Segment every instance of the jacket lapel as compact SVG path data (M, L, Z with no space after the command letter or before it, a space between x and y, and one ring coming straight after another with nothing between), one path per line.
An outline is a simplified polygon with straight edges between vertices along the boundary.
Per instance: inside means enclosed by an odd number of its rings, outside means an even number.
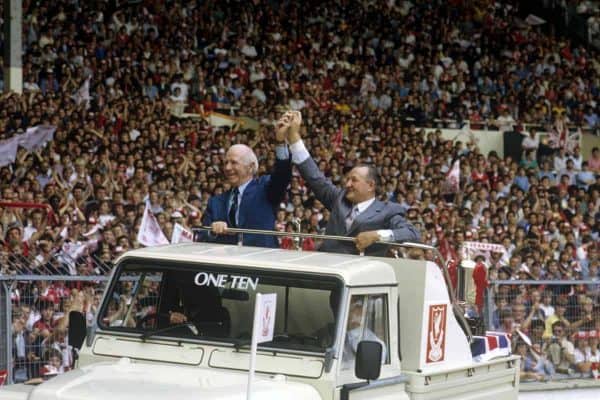
M351 225L348 233L350 234L357 230L361 225L375 217L384 207L384 203L376 199L370 206L356 217Z
M242 196L240 200L240 204L238 214L238 226L242 227L245 223L246 217L246 204L248 204L248 199L251 198L253 193L256 189L257 183L257 179L252 179L243 191Z

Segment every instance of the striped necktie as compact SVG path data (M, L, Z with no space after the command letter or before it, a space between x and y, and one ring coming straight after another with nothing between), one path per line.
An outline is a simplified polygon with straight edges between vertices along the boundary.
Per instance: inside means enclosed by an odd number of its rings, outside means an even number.
M348 214L345 220L346 227L346 231L349 231L351 226L359 211L357 206L354 206L350 212Z
M238 206L239 189L236 187L232 192L232 198L229 211L228 214L228 222L230 227L235 228L237 227L237 219L236 217Z

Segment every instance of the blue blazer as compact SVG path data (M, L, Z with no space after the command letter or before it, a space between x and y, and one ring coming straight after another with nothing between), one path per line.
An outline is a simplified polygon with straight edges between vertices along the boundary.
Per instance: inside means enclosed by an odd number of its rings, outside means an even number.
M269 230L275 230L276 214L280 204L284 198L286 189L291 179L291 159L286 160L277 160L272 174L252 179L243 192L238 212L238 228ZM222 194L213 196L209 200L202 219L203 226L208 226L217 221L228 221L228 207L232 193L231 190ZM248 246L268 247L277 248L279 244L276 237L264 235L243 234L243 245ZM197 238L201 241L214 242L226 244L238 244L238 235L216 235L201 231Z

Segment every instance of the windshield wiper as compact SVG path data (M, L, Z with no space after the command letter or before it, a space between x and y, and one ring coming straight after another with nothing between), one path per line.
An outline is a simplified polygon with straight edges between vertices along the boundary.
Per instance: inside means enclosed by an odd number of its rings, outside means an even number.
M182 324L177 324L154 330L145 332L141 336L141 340L144 341L150 337L153 336L183 327L186 327L197 337L200 333L195 325L191 323L180 323Z

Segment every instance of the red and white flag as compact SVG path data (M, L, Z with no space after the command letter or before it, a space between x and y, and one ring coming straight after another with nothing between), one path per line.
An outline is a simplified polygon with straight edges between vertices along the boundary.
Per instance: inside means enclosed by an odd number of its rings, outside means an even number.
M460 161L458 158L453 164L451 170L446 174L446 178L443 184L443 193L447 194L454 193L458 193L460 186Z
M173 231L171 241L172 244L186 242L193 242L193 233L178 223L175 223L173 227Z
M264 294L256 293L255 302L253 323L251 345L250 360L247 389L247 400L252 400L252 384L254 377L255 366L256 362L257 346L260 343L272 341L274 336L277 298L277 293Z
M151 211L147 204L143 216L138 233L137 237L137 241L141 244L145 246L153 246L160 245L169 244L168 240L165 236L156 218Z
M580 147L580 144L582 133L580 128L574 131L570 131L564 120L557 119L549 131L549 138L550 146L555 149L564 149L568 152L572 152L576 147Z
M269 294L260 294L256 296L256 300L253 333L253 338L255 338L257 343L269 342L273 339L275 323L275 318L277 299L276 293Z

